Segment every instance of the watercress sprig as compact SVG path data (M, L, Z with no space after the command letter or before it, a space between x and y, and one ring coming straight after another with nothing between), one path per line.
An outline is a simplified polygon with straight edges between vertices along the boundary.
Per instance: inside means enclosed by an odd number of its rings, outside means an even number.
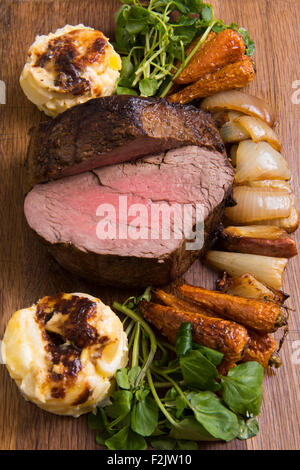
M89 414L89 427L98 431L97 442L112 450L143 450L149 444L158 449L196 449L198 441L231 440L235 438L246 439L257 434L258 426L255 416L259 414L262 396L263 367L254 361L234 367L226 376L220 376L217 368L223 358L222 354L201 345L193 343L190 323L183 323L179 328L174 346L167 342L158 340L153 330L142 317L139 311L140 300L150 301L150 287L144 294L137 298L131 297L122 304L115 302L114 309L125 316L124 325L129 337L130 353L129 366L117 371L116 378L117 387L112 395L110 404L99 408L96 414Z
M116 26L114 47L122 55L122 68L117 90L117 94L127 94L147 96L158 96L165 97L171 88L174 81L180 74L209 35L211 30L217 32L229 28L237 30L243 37L246 47L246 53L251 56L255 51L254 43L250 38L248 31L243 28L239 28L236 24L226 25L219 19L215 19L213 6L200 0L153 0L146 2L139 0L121 0L122 5L115 16ZM186 48L195 38L199 39L190 54L186 55Z

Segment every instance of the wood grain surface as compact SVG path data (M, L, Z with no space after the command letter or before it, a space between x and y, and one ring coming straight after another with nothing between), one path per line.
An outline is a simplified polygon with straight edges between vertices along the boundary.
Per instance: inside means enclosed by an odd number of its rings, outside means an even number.
M23 189L25 178L23 166L28 142L28 129L39 122L42 115L26 98L20 89L18 79L26 58L27 50L37 34L45 34L65 25L82 23L99 29L111 37L113 33L113 15L119 4L118 0L0 0L0 79L5 82L7 89L7 103L0 106L0 194L0 337L2 337L8 320L15 310L29 306L40 297L62 291L85 291L101 297L104 302L125 298L127 293L112 289L104 289L86 284L61 269L51 258L43 247L27 227L23 214ZM283 142L283 151L292 169L294 187L298 196L300 187L298 158L300 147L300 105L293 104L293 83L300 78L300 41L299 0L212 0L216 13L226 22L236 22L249 29L256 42L257 48L256 58L257 76L255 82L248 88L252 93L267 100L275 108L278 120L278 130ZM227 444L200 444L202 449L300 449L300 369L294 349L300 339L299 309L300 305L300 258L290 261L285 280L285 290L291 294L290 307L294 309L291 313L290 333L282 352L283 366L277 373L266 373L264 388L264 401L260 419L260 435L246 442L237 440ZM24 401L4 367L0 365L0 449L97 449L94 433L87 429L86 416L79 419L58 417L44 412L33 405ZM213 287L216 276L197 262L186 276L187 280L198 285Z

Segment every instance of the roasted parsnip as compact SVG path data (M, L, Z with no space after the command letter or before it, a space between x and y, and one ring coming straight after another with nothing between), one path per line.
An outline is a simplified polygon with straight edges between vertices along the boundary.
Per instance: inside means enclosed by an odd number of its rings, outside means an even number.
M295 241L289 237L286 231L275 226L261 226L257 226L235 227L231 226L224 229L221 235L221 244L224 249L228 251L276 257L283 258L290 258L297 255L297 249Z
M264 368L271 367L279 368L282 364L280 359L276 351L278 348L278 344L272 336L268 335L261 335L257 333L252 331L248 331L249 337L250 335L250 340L245 350L242 358L242 362L256 361L260 363Z
M222 279L217 282L217 287L221 292L242 297L256 299L272 301L282 306L289 296L282 291L274 289L262 283L251 274L247 273L242 275L238 277L230 278L225 272Z
M202 309L206 309L222 317L239 323L253 330L264 334L273 332L287 323L287 318L285 310L280 306L272 302L245 298L235 296L188 285L183 285L177 289L183 297L198 304Z
M269 335L261 335L251 330L247 330L250 340L245 349L242 358L242 362L253 361L258 361L263 367L272 366L278 367L278 357L275 353L277 346L276 341ZM156 290L155 295L163 302L167 305L174 308L192 312L216 317L216 313L213 313L206 309L204 309L197 304L191 301L184 300L171 294L165 292L161 290ZM221 364L219 370L219 374L227 374L228 372L235 364L225 359Z
M202 76L225 66L241 60L245 52L245 45L243 39L240 34L233 30L227 29L216 34L211 32L204 44L199 48L187 66L175 81L175 83L180 85L195 82ZM189 47L186 52L186 56L191 52L199 40L198 37Z
M219 251L214 250L208 252L206 256L206 261L217 270L221 272L226 271L230 276L235 277L247 273L254 275L261 282L272 287L272 288L280 290L283 282L283 273L288 263L288 259L240 253Z
M199 98L207 97L226 90L244 87L253 80L255 73L254 67L251 60L248 56L243 56L242 60L224 67L215 71L202 76L199 80L176 93L167 97L169 102L185 104Z
M140 309L144 317L166 336L170 342L174 342L179 328L182 323L187 322L191 323L193 340L198 343L216 350L224 354L224 360L234 363L241 359L249 338L246 328L236 323L218 318L209 317L198 313L189 312L149 302L143 301L140 305Z

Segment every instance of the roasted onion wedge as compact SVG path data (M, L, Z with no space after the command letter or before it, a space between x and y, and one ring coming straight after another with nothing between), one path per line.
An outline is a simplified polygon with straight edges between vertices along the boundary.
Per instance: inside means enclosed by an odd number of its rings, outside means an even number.
M275 150L271 145L266 142L262 142L256 143L250 140L240 143L237 152L235 183L240 184L250 181L273 179L280 180L289 180L291 177L291 173L287 163L280 153Z
M290 238L285 230L275 226L261 226L257 226L235 227L231 226L224 229L221 235L221 245L225 250L234 252L245 253L283 258L290 258L297 255L297 249L295 241Z
M230 276L234 277L242 275L245 273L249 273L255 276L258 280L275 289L280 290L282 286L284 271L288 263L288 259L240 253L219 251L209 251L206 256L206 262L220 272L226 271Z
M238 128L242 128L243 132L250 135L251 139L256 143L264 141L269 143L274 149L280 152L281 150L281 143L278 137L273 130L266 122L259 118L251 116L243 115L234 119L234 123L240 127Z
M261 188L265 189L272 190L284 191L290 194L294 193L293 192L293 189L289 183L289 182L281 180L262 180L260 181L251 181L247 182L247 186L251 187L252 188Z
M233 197L237 204L236 206L226 208L226 215L228 219L233 225L246 224L253 224L262 220L269 220L288 217L290 217L293 203L292 198L286 191L275 191L264 189L251 188L247 186L236 186L233 191Z
M241 113L234 111L230 111L228 114L228 121L221 127L219 131L221 136L224 143L235 143L243 141L249 139L250 134L245 130L237 123L237 119L241 117Z
M207 98L202 101L201 108L206 111L215 112L223 109L238 111L248 115L257 117L266 122L269 126L273 126L275 121L275 116L270 106L266 102L259 98L250 95L238 90L233 90L219 93Z
M289 296L282 291L274 289L266 285L261 282L251 274L247 273L237 277L231 278L225 272L222 279L218 281L217 286L218 290L225 293L242 297L264 300L268 300L283 305Z
M291 212L290 216L286 218L280 218L269 220L256 221L255 223L259 225L274 225L287 231L287 233L291 233L295 232L298 228L299 227L300 219L299 212L295 206L296 205L292 205Z

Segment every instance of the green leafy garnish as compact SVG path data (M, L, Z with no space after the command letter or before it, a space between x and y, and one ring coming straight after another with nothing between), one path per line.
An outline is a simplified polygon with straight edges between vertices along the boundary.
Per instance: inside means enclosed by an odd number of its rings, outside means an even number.
M231 369L226 377L222 377L221 383L223 398L226 403L234 412L244 416L255 416L259 415L262 398L262 386L264 371L263 367L256 362L246 362L248 363L241 364Z
M219 19L215 19L213 6L200 0L153 0L146 2L139 0L122 0L122 5L115 16L116 26L114 47L122 55L122 68L116 94L139 94L143 96L166 96L174 81L186 66L206 39L210 31L220 32L225 29L234 29L242 35L246 48L246 54L253 55L255 48L254 43L250 38L248 31L243 28L239 28L236 24L226 25ZM186 55L186 49L196 37L198 42L190 53Z
M114 308L125 316L124 327L128 334L131 354L129 366L116 372L116 389L112 395L110 404L97 410L97 414L90 414L88 418L88 426L99 433L96 439L97 443L111 450L144 450L149 444L158 449L165 450L197 450L197 441L210 441L240 439L247 439L257 434L259 425L254 417L259 414L262 396L263 368L256 361L239 365L231 369L227 376L220 376L217 369L223 358L222 354L209 348L193 343L190 323L183 323L178 330L175 346L159 341L150 327L144 320L139 311L139 302L151 300L151 289L149 288L139 297L131 297L122 304L114 303Z

